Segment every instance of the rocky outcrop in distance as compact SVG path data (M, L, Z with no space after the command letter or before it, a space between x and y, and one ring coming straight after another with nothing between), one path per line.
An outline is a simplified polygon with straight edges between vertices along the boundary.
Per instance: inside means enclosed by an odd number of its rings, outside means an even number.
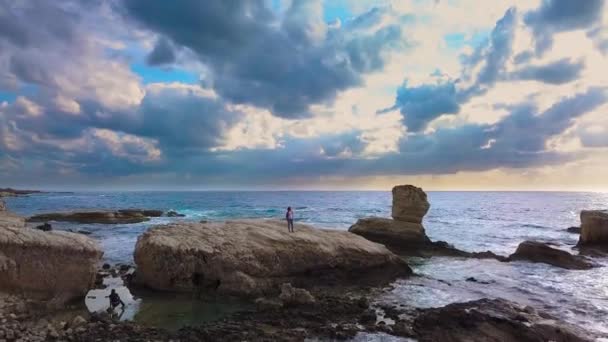
M288 282L297 287L313 287L317 285L347 284L356 281L358 285L383 283L412 273L408 265L384 246L344 231L317 229L301 224L295 224L295 233L288 233L284 221L264 220L238 220L234 221L207 223L177 223L154 227L139 237L135 249L134 258L137 265L136 282L152 289L174 291L213 292L246 296L257 296L278 291L280 285Z
M53 221L70 222L88 224L123 224L138 223L148 221L150 217L159 217L163 215L163 211L159 210L133 209L121 209L123 210L111 211L83 211L59 213L50 213L34 215L28 219L28 222L42 222Z
M40 193L42 191L30 190L21 190L9 188L0 188L0 197L8 197L23 196L36 193Z
M430 208L426 193L420 188L410 185L398 185L392 189L392 219L375 217L362 218L349 228L349 232L362 236L369 240L383 244L392 251L400 255L410 255L427 257L438 256L470 257L482 259L489 258L506 261L506 257L497 255L489 251L483 252L468 252L456 249L445 241L432 242L427 235L421 222Z
M94 283L97 265L101 258L103 253L95 241L83 235L58 231L45 232L40 230L26 227L24 219L6 211L0 211L0 291L12 293L26 293L36 296L55 299L61 301L84 296Z
M578 246L595 246L608 247L608 210L583 210L580 215L581 221L581 231Z
M359 219L354 225L349 228L349 231L355 234L360 235L370 240L387 245L390 248L397 249L401 251L414 250L431 243L425 232L422 222L424 216L428 211L430 207L426 193L420 188L410 185L400 185L394 187L392 191L392 215L393 219L374 217Z
M551 247L545 243L532 241L523 241L518 247L514 254L509 256L509 261L522 260L540 263L544 263L567 269L578 270L584 270L592 268L594 265L585 258L581 256L573 255L565 251Z

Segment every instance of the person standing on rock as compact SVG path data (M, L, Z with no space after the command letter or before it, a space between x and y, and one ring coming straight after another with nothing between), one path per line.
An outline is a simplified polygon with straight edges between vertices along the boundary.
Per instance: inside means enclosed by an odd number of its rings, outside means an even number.
M286 218L288 226L288 231L290 232L294 232L294 228L293 221L294 215L293 211L291 207L288 207L287 210L286 214Z

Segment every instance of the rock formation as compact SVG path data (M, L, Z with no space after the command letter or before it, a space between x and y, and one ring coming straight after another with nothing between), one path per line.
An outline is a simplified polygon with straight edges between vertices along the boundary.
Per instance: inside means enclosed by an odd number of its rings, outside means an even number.
M50 213L35 215L28 219L29 222L39 222L56 221L71 222L89 224L126 224L144 222L149 220L149 217L158 217L162 216L163 212L159 210L127 209L112 211L86 211L59 213Z
M155 227L140 236L136 245L134 257L137 267L136 282L153 289L175 291L218 291L222 293L253 296L276 292L281 284L289 282L298 288L329 284L348 284L353 280L376 283L392 280L397 276L410 275L412 271L403 260L392 253L385 247L344 231L316 229L302 224L296 224L294 233L288 233L284 222L268 220L240 220L214 223L176 223Z
M392 216L394 220L402 222L417 223L422 223L422 220L430 208L426 193L420 188L410 185L401 185L393 187L392 191Z
M424 309L420 315L415 318L413 325L414 331L418 341L474 342L497 341L507 342L534 341L542 342L547 341L560 341L564 342L591 341L593 337L587 336L586 332L579 328L557 320L545 313L539 312L530 307L524 307L502 299L483 299L470 302L452 304L439 308Z
M94 240L79 234L57 231L48 232L26 227L24 219L3 210L0 214L0 291L24 293L30 293L42 297L63 300L84 296L94 283L96 272L96 267L103 253Z
M520 243L515 253L510 256L508 260L525 260L535 262L544 263L563 268L580 270L589 269L594 266L582 256L573 255L565 251L553 248L544 243L532 241L525 241Z
M399 249L410 249L431 243L425 232L424 228L421 223L424 216L428 211L430 207L426 194L423 190L411 185L402 185L393 187L392 215L393 219L380 218L376 217L359 219L354 225L350 227L349 231L362 236L370 240L381 243Z
M608 247L608 210L583 210L580 215L581 219L581 231L579 241L579 246L600 245Z

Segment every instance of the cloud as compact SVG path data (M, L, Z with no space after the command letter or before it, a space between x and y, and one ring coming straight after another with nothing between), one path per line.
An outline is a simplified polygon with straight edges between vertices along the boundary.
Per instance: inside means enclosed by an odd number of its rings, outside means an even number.
M137 76L129 68L124 60L110 58L99 42L102 38L88 31L86 17L91 10L103 13L101 4L95 1L86 2L90 8L84 9L82 3L75 1L64 1L35 3L0 0L0 12L2 16L0 31L0 88L15 90L25 87L35 87L48 96L59 97L71 102L95 101L108 108L116 109L137 105L144 95ZM99 24L107 20L102 16L97 16Z
M560 0L544 0L539 8L531 11L525 14L524 19L525 23L531 27L535 34L536 48L536 52L541 55L553 46L553 35L556 33L589 28L601 20L605 1L603 0L588 0L582 1Z
M570 82L578 79L585 66L583 61L573 62L569 58L565 58L545 65L537 66L533 65L529 65L512 73L509 78L517 80L533 80L551 84L561 84Z
M463 56L463 69L460 77L455 80L442 80L434 84L425 84L409 88L406 81L397 91L396 103L392 109L399 109L404 117L404 122L409 131L417 132L425 129L428 123L443 115L450 114L458 114L462 103L468 101L471 97L483 94L499 80L504 72L507 61L511 55L515 28L517 21L517 11L510 7L496 24L488 39L479 46L469 55Z
M208 67L210 84L221 97L236 104L248 104L268 109L275 115L287 118L300 118L310 116L310 105L332 102L340 91L362 85L362 75L383 69L387 49L404 47L400 26L396 24L386 24L387 10L381 15L371 12L339 27L330 27L319 18L320 1L293 1L285 16L280 18L266 6L266 1L229 2L218 0L204 2L189 0L172 3L160 1L124 0L127 13L148 29L171 40L175 45L187 48L194 52L201 63Z
M444 114L455 114L459 112L460 106L455 83L451 81L447 81L434 84L426 84L414 87L408 87L406 82L398 89L395 108L399 108L404 117L404 122L410 131L419 131L425 128L429 122Z
M175 62L176 58L175 54L174 49L170 41L164 38L160 38L157 42L154 48L147 57L146 61L150 65L155 65L170 64Z

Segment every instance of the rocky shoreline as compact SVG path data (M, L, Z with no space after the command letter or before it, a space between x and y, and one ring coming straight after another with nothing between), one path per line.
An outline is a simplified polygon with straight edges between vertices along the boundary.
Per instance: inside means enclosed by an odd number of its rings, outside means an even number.
M491 252L473 253L459 250L444 242L433 242L426 236L422 221L430 206L423 191L413 186L398 186L393 191L393 219L365 218L360 220L347 232L326 231L296 224L296 233L286 233L282 222L263 220L230 221L223 223L196 223L180 222L153 228L139 237L135 253L136 268L125 265L101 265L102 252L93 240L81 234L58 231L43 231L27 227L25 219L0 209L0 341L223 341L266 341L349 340L363 333L383 334L426 341L591 341L598 337L561 321L547 313L501 299L484 299L429 309L417 309L402 303L393 305L374 302L393 279L414 276L406 261L412 255L425 257L442 256L469 258L492 258L501 261L540 262L563 268L585 270L595 266L591 260L583 256L587 250L601 250L607 246L608 213L598 211L581 213L580 255L575 255L540 242L525 240L511 256L500 256ZM238 296L247 298L253 305L222 319L174 331L128 322L120 322L105 313L87 313L81 299L88 288L104 288L103 279L120 276L128 287L193 293L195 301L210 296ZM115 222L119 216L142 218L164 215L162 211L129 209L92 214L87 219L113 216L103 223Z

